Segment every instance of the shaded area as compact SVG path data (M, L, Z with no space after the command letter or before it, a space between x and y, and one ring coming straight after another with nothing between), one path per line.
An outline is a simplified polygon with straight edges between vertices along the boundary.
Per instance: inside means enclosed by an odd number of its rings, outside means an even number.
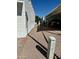
M61 20L59 19L55 19L57 18L50 20L49 19L48 26L49 27L55 30L61 30ZM56 17L56 16L55 15L55 17Z
M42 32L43 35L46 42L48 43L47 39L44 33Z
M47 27L49 27L59 30L61 30L61 4L60 4L56 7L55 8L55 9L45 17L46 21L45 19L46 22L45 23Z
M61 31L59 28L54 26L53 28L51 27L46 27L42 24L41 24L37 26L37 32L42 31Z
M36 44L36 49L47 59L47 51L44 50L41 46L37 45Z
M43 31L52 30L50 31L57 30L61 30L61 4L58 5L58 6L53 9L55 10L51 10L53 11L47 15L48 16L43 17L42 22L40 19L40 25L38 25L37 30L38 31Z
M28 34L26 38L22 38L19 40L18 38L18 43L16 44L18 44L17 48L18 50L18 54L16 55L20 58L17 59L45 59L47 58L47 55L48 43L46 43L45 39L42 33L43 32L45 36L47 39L47 41L49 36L53 36L56 37L57 41L56 39L57 44L56 42L55 56L54 58L56 59L60 59L61 57L61 43L60 45L61 41L61 36L60 35L52 34L48 33L47 31L43 31L37 32L37 26L35 26L29 34L29 37ZM56 32L54 31L49 31L52 32ZM31 52L32 52L32 53L31 54ZM39 58L37 58L37 57L38 57Z
M29 38L30 37L37 43L43 48L47 51L47 47L46 49L43 45L30 35L28 33Z
M45 47L33 37L29 34L27 35L32 38L35 42L39 44L40 45L36 45L36 49L47 59L47 53L48 49ZM60 58L55 54L54 55L54 59L62 59ZM45 36L44 33L42 32L44 36ZM45 38L46 38L47 37L45 37Z
M54 55L54 59L62 59L60 58L55 54Z
M47 59L47 51L43 50L45 49L41 47L42 46L36 45L36 49ZM62 59L60 58L59 58L54 52L54 59Z
M52 34L61 35L61 33L55 33L48 31L47 32Z
M26 18L26 22L27 34L28 32L28 17L27 12L25 12Z

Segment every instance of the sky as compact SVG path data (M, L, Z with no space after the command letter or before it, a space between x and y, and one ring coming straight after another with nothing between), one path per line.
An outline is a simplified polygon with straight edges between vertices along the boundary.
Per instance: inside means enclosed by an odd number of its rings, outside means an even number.
M32 0L32 4L34 9L35 15L42 17L45 16L50 12L58 5L61 3L61 0Z

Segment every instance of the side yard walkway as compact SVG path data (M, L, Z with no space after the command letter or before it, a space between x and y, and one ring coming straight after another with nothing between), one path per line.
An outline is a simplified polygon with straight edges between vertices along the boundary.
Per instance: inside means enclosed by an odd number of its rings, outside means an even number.
M17 59L47 59L47 55L48 43L48 37L50 36L54 36L56 39L56 44L55 55L55 59L56 59L60 58L59 59L61 58L61 36L60 31L56 32L58 31L41 31L37 32L37 27L35 26L32 30L27 36L26 38L17 39Z

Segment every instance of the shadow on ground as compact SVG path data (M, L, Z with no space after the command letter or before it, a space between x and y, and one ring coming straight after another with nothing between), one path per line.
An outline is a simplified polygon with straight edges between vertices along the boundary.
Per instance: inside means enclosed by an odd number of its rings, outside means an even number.
M44 48L39 45L36 45L36 49L47 59L47 52Z
M27 35L30 37L37 43L46 50L48 49L46 48L39 42L33 37L29 34Z
M49 59L47 57L47 53L48 49L39 42L33 37L29 34L27 35L32 38L38 45L36 45L36 49L47 59ZM54 55L54 59L62 59L60 58L55 54ZM47 43L48 45L48 40ZM44 33L43 34L44 36Z
M44 48L39 45L36 45L36 49L47 59L48 59L47 56L47 52ZM52 59L62 59L60 58L59 58L54 52L54 58Z
M46 27L42 25L38 25L37 28L37 32L42 31L61 31L61 29L57 27Z

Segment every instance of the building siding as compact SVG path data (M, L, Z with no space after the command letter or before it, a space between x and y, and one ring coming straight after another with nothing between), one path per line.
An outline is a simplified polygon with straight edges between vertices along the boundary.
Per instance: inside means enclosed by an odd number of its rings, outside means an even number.
M26 37L27 34L31 31L35 24L35 16L34 11L32 7L31 1L29 0L18 0L17 3L18 5L18 3L22 3L22 15L18 15L17 13L17 37L19 38ZM16 7L18 8L18 6ZM21 9L20 7L19 9ZM18 13L18 9L17 10ZM26 13L27 13L27 14L26 15Z

